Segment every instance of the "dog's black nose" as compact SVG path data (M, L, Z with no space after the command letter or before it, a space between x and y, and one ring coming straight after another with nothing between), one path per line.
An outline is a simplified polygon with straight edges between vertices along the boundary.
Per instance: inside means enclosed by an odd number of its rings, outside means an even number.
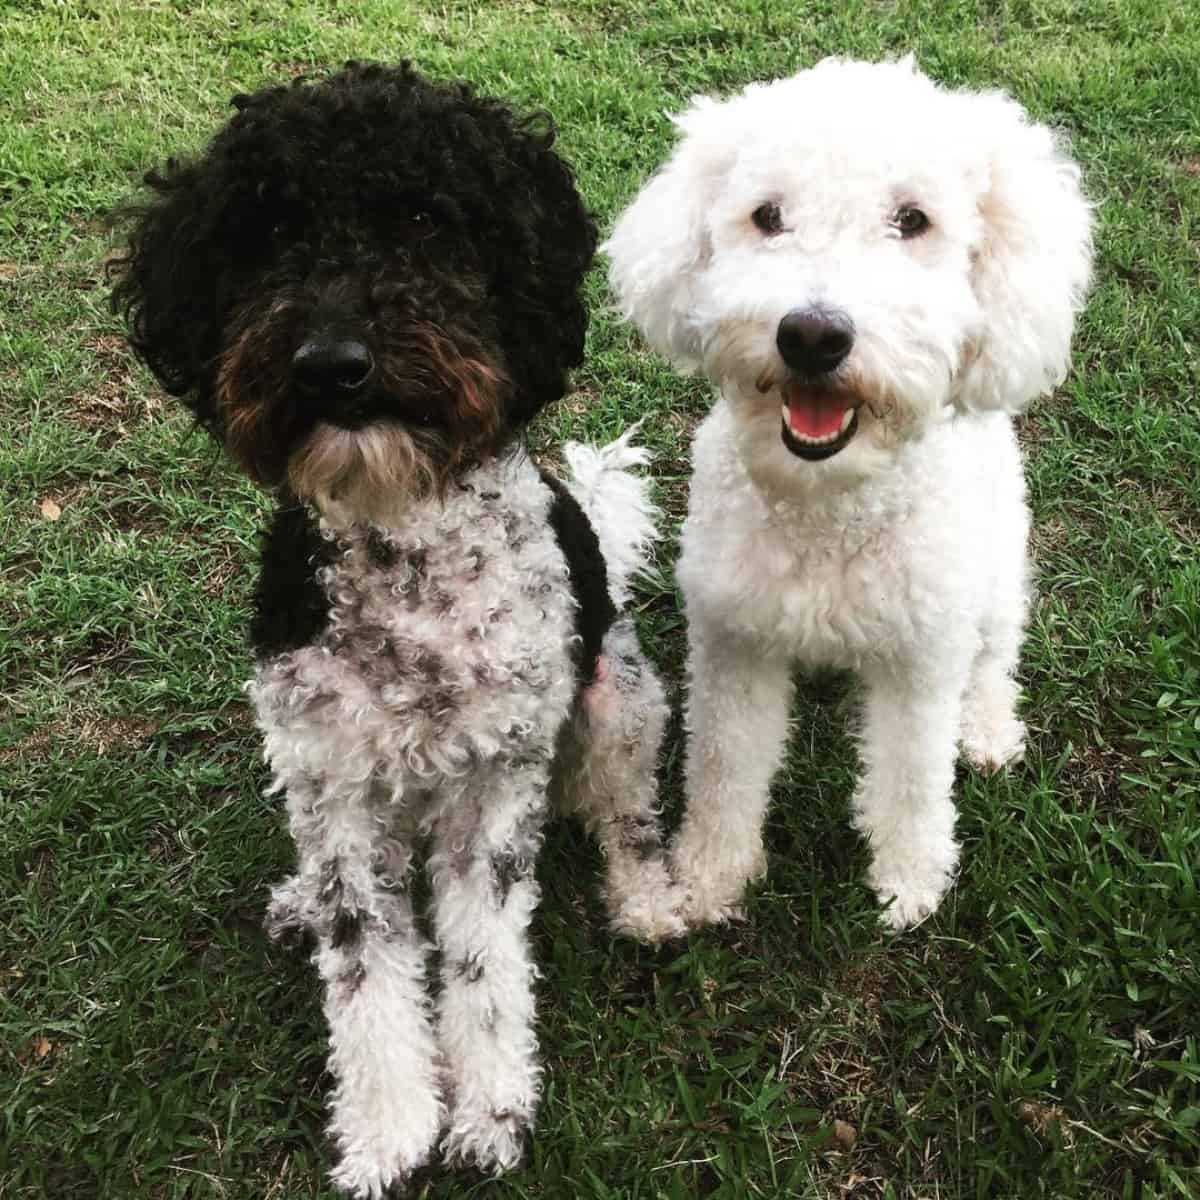
M313 393L333 392L352 393L359 391L366 383L371 374L374 363L368 347L360 341L348 337L314 336L307 339L295 352L291 361L292 379L304 390Z
M779 353L788 366L804 374L815 375L831 372L847 357L854 343L854 326L848 315L836 309L813 308L791 310L780 320L776 340Z

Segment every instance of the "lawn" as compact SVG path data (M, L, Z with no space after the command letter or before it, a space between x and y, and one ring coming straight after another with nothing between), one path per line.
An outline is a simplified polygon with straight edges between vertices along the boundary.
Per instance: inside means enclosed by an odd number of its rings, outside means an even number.
M1188 0L709 0L306 4L300 0L7 0L0 10L0 1198L328 1198L323 1018L306 956L270 946L259 925L268 889L291 856L279 803L262 796L265 774L241 684L248 675L247 604L266 501L229 469L131 359L105 303L106 214L166 154L197 147L225 116L230 94L358 57L399 58L551 111L603 227L671 142L666 116L697 91L721 92L840 53L871 58L915 50L925 70L951 85L1001 85L1070 135L1098 214L1098 277L1067 384L1023 421L1040 582L1021 673L1031 740L1027 763L997 779L959 774L963 875L936 918L900 937L884 933L863 879L865 851L849 826L853 684L837 675L805 682L768 832L773 864L743 923L655 952L610 938L597 900L595 854L574 826L554 827L540 869L545 898L535 923L546 1088L526 1167L499 1181L429 1172L417 1196L676 1200L684 1197L1155 1198L1200 1196L1200 414L1200 24ZM599 266L590 280L593 327L576 391L530 435L535 443L614 433L644 414L663 506L675 523L685 508L688 433L709 402L704 385L676 377L611 315ZM677 694L685 633L670 582L639 594L641 632ZM678 819L681 736L674 728L663 769L670 815Z

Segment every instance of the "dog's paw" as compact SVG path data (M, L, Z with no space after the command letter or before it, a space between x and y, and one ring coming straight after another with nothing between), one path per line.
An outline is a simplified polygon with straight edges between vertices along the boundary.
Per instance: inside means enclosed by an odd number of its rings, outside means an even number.
M444 1110L437 1095L413 1092L402 1113L393 1113L393 1119L385 1122L378 1111L362 1111L353 1127L349 1127L349 1116L343 1108L334 1132L341 1151L340 1160L330 1175L336 1187L356 1200L378 1200L404 1195L408 1181L415 1171L427 1164L436 1146Z
M630 937L651 945L682 936L688 931L680 910L685 898L685 892L671 881L665 863L660 856L637 864L634 870L625 872L615 871L610 879L607 900L611 927L616 934Z
M687 934L688 926L681 912L682 892L670 896L638 899L616 907L611 916L610 925L615 934L632 938L652 946Z
M713 889L692 887L686 888L678 912L688 929L696 929L706 926L740 922L746 919L745 909L742 901L743 885L737 888L717 888Z
M972 767L984 774L992 774L1023 758L1025 749L1025 726L1007 711L987 719L964 720L961 742L963 756Z
M708 901L692 897L682 908L682 915L688 929L699 929L704 927L743 922L747 919L744 904L731 902L725 903Z
M757 843L749 854L744 854L735 859L726 853L722 859L722 870L713 870L712 865L718 856L707 851L703 853L689 852L683 847L677 846L672 856L671 871L683 895L678 908L680 915L689 928L743 921L745 917L744 897L748 884L766 874L766 859L761 843Z
M1025 728L1016 715L1017 687L1010 677L986 673L968 688L963 700L960 731L960 743L963 757L977 770L990 774L1023 757L1025 742Z
M357 1150L343 1155L340 1161L331 1173L331 1179L337 1189L356 1200L393 1200L406 1194L408 1182L413 1172L428 1160L428 1151L422 1158L406 1161L401 1158L382 1159L370 1152Z
M882 905L881 920L892 929L901 930L918 924L933 914L953 881L957 859L957 847L952 841L921 855L900 855L886 846L877 847L867 878Z
M471 1105L456 1109L451 1119L449 1128L442 1141L442 1151L445 1162L451 1166L471 1166L488 1173L498 1174L517 1165L523 1154L525 1134L532 1122L532 1112L522 1108L494 1108Z

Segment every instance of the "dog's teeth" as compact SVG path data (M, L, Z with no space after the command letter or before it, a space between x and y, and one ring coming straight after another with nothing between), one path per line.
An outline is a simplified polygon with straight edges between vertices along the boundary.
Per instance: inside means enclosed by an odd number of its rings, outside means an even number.
M846 432L854 418L855 408L849 408L843 411L838 431L819 436L811 436L796 429L791 423L789 406L785 403L781 407L781 415L785 425L794 439L803 444L811 446L821 446L830 444L839 440Z

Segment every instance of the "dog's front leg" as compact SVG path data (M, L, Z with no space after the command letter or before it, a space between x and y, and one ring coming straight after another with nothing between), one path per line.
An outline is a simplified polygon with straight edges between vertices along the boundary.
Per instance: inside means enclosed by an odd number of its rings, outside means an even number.
M340 789L307 775L288 786L291 827L300 855L300 873L274 890L267 926L275 938L306 930L316 935L317 947L314 957L324 984L324 1008L330 1034L330 1069L336 1080L330 1130L342 1154L331 1178L352 1196L376 1200L426 1162L437 1141L443 1115L436 1049L423 977L426 946L416 929L408 893L409 845L394 837L368 786Z
M954 837L955 812L952 795L962 693L970 656L963 655L961 661L939 660L940 674L912 663L874 665L863 671L866 691L860 753L863 769L854 800L855 825L869 838L872 859L867 878L882 903L889 904L883 919L895 929L910 925L933 913L952 880L959 853Z
M786 654L693 619L690 629L686 812L672 851L672 871L687 893L681 912L690 925L723 921L737 915L747 881L765 871L762 831L771 782L785 751L792 691L791 665Z
M533 985L535 970L528 950L527 929L539 896L534 870L545 811L551 757L496 766L484 779L473 779L461 795L442 805L430 858L436 935L442 954L443 987L438 1006L438 1036L445 1066L450 1114L443 1149L446 1159L496 1171L514 1166L521 1157L524 1132L532 1123L539 1092Z

